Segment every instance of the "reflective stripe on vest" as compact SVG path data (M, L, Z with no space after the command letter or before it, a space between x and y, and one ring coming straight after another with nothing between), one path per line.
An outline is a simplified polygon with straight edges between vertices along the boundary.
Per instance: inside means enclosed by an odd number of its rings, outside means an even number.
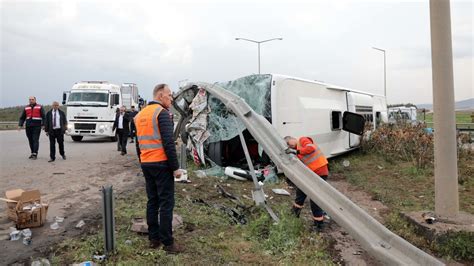
M328 162L326 158L320 149L318 145L314 144L309 144L306 146L311 146L315 148L315 150L309 154L305 155L302 155L300 158L301 161L312 170L314 171L328 164ZM298 143L298 146L300 146L300 143Z
M42 106L38 104L31 108L31 106L26 106L25 109L26 117L27 119L38 120L42 120L41 114L41 110Z
M158 123L158 116L164 108L159 105L149 105L142 110L135 116L134 120L140 152L140 161L144 163L165 161L168 159L164 150L161 136Z

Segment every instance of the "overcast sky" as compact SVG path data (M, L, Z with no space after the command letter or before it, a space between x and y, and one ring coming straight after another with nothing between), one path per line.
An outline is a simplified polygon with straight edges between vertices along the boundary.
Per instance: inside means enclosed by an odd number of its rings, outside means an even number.
M257 72L257 44L234 40L238 37L260 40L283 36L283 40L261 44L261 73L276 73L316 80L383 95L383 53L370 48L374 46L387 50L387 103L432 103L431 55L428 1L310 1L306 2L288 1L112 1L5 1L1 0L1 107L26 104L29 95L35 95L40 103L47 104L61 99L63 91L69 90L75 82L83 80L107 80L113 83L133 82L138 84L142 96L149 99L154 84L167 83L177 90L179 80L216 82L231 80ZM473 97L473 17L474 9L472 1L451 1L451 12L454 62L455 98L461 100Z

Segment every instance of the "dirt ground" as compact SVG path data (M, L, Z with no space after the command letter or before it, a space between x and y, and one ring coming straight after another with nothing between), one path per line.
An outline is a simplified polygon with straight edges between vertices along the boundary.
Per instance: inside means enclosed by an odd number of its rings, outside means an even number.
M9 227L15 225L6 218L5 203L0 203L0 265L8 264L25 259L44 252L62 239L81 234L82 230L88 230L88 221L95 221L101 214L101 186L108 184L113 185L115 193L119 193L138 186L143 182L143 177L138 175L139 171L134 144L128 144L128 155L121 156L117 150L116 143L103 138L87 138L81 143L72 142L68 136L65 141L65 150L68 160L64 160L57 154L56 162L48 163L49 155L49 144L46 136L42 134L40 143L39 158L33 161L26 158L30 155L26 137L23 131L19 132L15 131L0 131L1 157L0 190L0 197L4 197L4 192L10 189L21 188L26 190L31 189L39 189L42 195L42 200L49 203L49 207L46 224L39 228L32 229L32 244L28 246L23 245L21 241L8 241ZM49 228L56 216L65 217L64 221L56 231ZM87 223L84 228L80 230L73 228L81 219Z

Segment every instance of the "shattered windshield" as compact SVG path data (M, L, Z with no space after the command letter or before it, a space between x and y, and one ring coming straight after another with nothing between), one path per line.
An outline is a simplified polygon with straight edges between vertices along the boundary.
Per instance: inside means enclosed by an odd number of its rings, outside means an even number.
M251 75L232 81L219 83L223 88L230 91L244 99L254 111L271 121L271 104L270 100L271 94L271 75ZM244 125L236 120L234 115L230 115L229 111L221 101L211 95L209 97L209 105L211 112L209 115L208 129L210 134L209 141L210 142L224 141L229 140L237 136L239 132L245 129Z

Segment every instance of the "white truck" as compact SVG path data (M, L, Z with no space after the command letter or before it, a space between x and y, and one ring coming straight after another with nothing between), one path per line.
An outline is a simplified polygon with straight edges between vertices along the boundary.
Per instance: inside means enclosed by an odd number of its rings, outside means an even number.
M117 108L124 105L128 108L137 104L138 96L138 89L136 85L132 83L126 83L121 86L110 83L106 81L83 81L74 84L71 90L63 93L63 105L67 105L67 112L68 126L66 133L75 141L81 141L84 136L92 136L109 137L113 141L117 140L115 134L112 130Z

